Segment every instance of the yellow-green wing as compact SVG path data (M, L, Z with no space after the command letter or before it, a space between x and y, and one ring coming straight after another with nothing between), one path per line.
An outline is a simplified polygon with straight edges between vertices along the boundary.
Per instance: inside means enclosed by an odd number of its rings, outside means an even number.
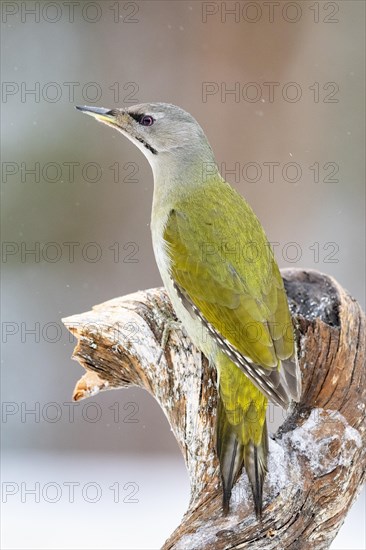
M171 276L183 300L191 304L194 310L208 327L221 348L273 401L281 394L281 404L286 404L286 395L295 391L284 387L278 369L280 362L294 357L293 330L282 279L270 247L260 224L250 207L233 189L223 182L198 189L186 200L180 201L170 213L165 229L164 235L170 260ZM288 368L298 387L293 369Z

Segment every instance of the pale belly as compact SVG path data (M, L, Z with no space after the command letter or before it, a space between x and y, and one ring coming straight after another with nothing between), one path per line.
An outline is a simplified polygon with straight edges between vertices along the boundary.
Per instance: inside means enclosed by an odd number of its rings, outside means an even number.
M213 360L218 350L215 341L204 326L199 318L186 309L179 297L169 273L169 259L166 254L162 239L158 237L154 239L154 231L153 233L153 246L156 260L163 282L176 314L179 320L182 324L191 340L206 356L209 360Z
M213 339L198 317L188 311L179 298L170 278L168 275L164 274L160 271L164 284L177 316L180 322L181 322L192 341L209 359L213 359L217 351L217 347Z

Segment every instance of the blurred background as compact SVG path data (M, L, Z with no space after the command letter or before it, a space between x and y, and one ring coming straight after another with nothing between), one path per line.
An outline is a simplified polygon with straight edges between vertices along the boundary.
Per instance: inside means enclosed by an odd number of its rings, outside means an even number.
M3 505L2 544L4 548L89 548L158 549L180 520L188 503L189 487L183 459L163 413L152 397L138 388L104 393L75 405L71 403L72 388L84 370L70 359L75 342L62 325L60 318L84 311L110 298L162 284L152 253L149 224L153 185L150 167L140 152L122 136L75 111L74 105L96 105L112 108L142 102L162 101L177 104L192 113L204 128L224 176L248 199L264 226L281 267L315 268L333 276L365 307L364 112L364 3L359 1L313 2L235 2L163 1L105 2L2 2L2 201L2 457ZM364 528L365 496L359 497L331 549L364 549L366 545Z

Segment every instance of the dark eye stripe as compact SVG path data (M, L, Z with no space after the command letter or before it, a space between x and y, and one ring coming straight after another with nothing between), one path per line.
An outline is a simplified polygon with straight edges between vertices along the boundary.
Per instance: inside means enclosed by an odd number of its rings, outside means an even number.
M151 151L152 154L157 155L158 151L154 148L142 138L140 137L134 136L137 140L143 144L147 149ZM140 114L129 112L129 114L135 121L139 123L145 115L146 114Z
M136 122L140 122L140 120L146 115L144 114L139 114L131 112L129 112L129 114Z

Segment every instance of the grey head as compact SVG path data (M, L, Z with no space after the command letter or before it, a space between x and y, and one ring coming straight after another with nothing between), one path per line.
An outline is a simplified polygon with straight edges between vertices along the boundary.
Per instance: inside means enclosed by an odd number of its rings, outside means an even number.
M82 106L76 108L84 113L92 116L101 122L117 130L133 142L144 154L154 169L163 162L171 165L172 163L185 164L195 162L210 162L214 160L212 150L202 129L192 115L175 105L163 103L147 103L132 106L126 109L111 109Z

